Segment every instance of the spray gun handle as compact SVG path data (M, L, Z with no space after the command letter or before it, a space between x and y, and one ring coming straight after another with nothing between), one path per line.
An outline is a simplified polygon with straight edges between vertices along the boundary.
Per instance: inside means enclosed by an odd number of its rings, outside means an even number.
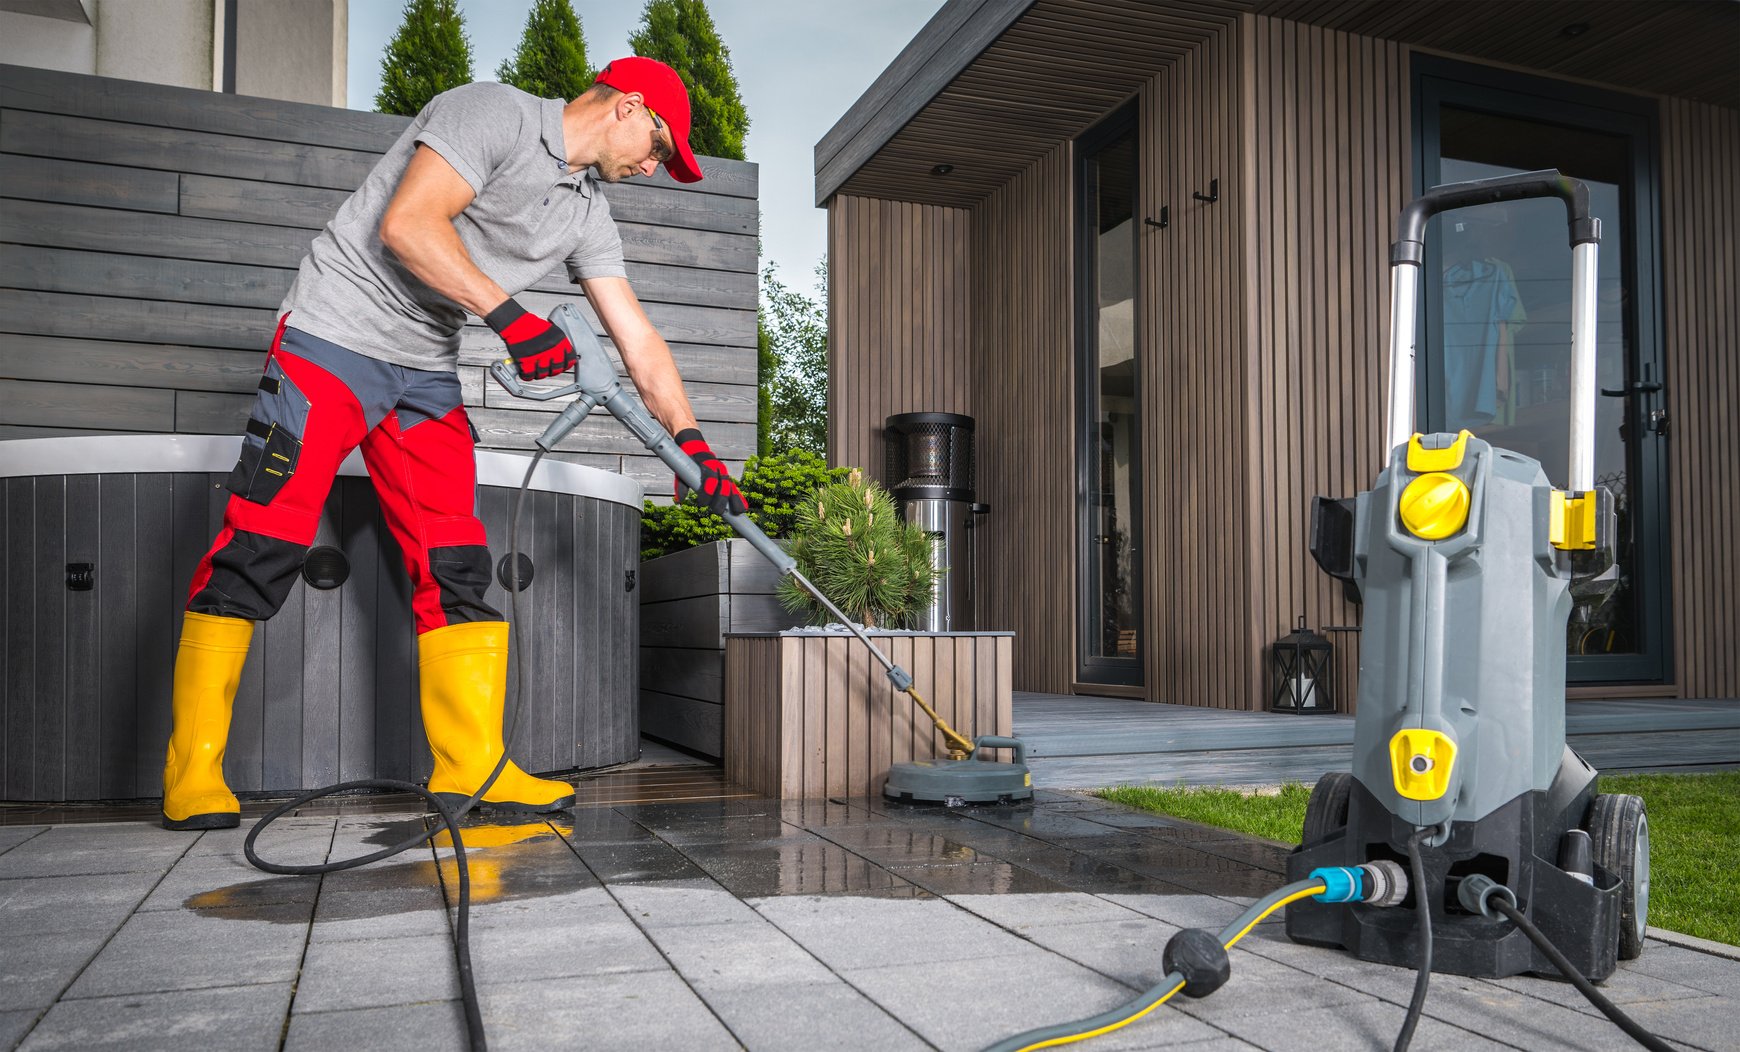
M570 302L557 307L550 316L551 323L563 331L576 351L578 381L574 388L582 391L582 400L601 405L625 426L691 490L699 491L701 487L701 468L651 416L640 403L625 392L607 353L580 311ZM727 513L722 516L736 533L748 541L784 574L795 568L795 560L764 533L748 516Z

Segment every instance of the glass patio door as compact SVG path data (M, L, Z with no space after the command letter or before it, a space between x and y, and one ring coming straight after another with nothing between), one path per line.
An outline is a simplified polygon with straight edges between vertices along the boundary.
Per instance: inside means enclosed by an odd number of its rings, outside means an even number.
M1137 245L1138 136L1133 105L1116 114L1077 141L1077 421L1078 592L1077 603L1077 682L1139 686L1143 682L1139 508L1141 504L1140 441L1137 416L1137 311L1139 283Z
M1420 61L1418 68L1421 190L1426 186L1552 168L1588 184L1593 213L1602 220L1597 327L1596 478L1615 495L1619 524L1619 562L1607 576L1573 586L1574 606L1566 642L1571 682L1663 681L1668 673L1664 495L1666 428L1658 342L1653 124L1648 111L1604 93L1456 64ZM1539 459L1554 486L1564 486L1568 455L1571 257L1561 202L1532 200L1464 208L1437 218L1429 232L1424 286L1418 417L1427 429L1452 432L1464 427L1495 445Z

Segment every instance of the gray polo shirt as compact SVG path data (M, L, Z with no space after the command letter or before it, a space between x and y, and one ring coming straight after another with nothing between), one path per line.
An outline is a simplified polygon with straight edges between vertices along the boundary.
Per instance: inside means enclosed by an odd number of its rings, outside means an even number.
M537 98L505 84L473 83L440 94L425 107L313 243L284 302L291 326L369 357L413 368L455 371L465 310L418 279L382 244L377 230L418 143L437 151L469 184L477 196L453 222L474 264L514 296L564 264L571 279L626 275L620 237L592 170L572 172L567 165L561 119L564 102Z

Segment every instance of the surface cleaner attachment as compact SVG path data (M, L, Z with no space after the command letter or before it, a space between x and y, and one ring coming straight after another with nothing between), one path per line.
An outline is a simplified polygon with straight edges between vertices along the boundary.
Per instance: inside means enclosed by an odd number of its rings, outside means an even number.
M954 731L914 689L911 675L888 659L863 630L798 571L795 560L747 516L725 512L721 517L784 575L788 575L820 603L836 621L847 626L884 668L895 690L906 694L926 713L948 745L951 759L894 764L884 794L895 799L959 806L970 803L1011 803L1032 798L1031 775L1024 762L1025 746L1014 739L983 736L972 742ZM576 396L536 440L538 446L549 451L600 405L621 422L691 490L701 490L700 467L621 385L614 366L584 316L573 304L561 304L548 319L567 336L577 355L575 382L564 386L540 389L525 386L511 361L493 363L491 373L512 395L541 401ZM995 749L1014 749L1017 757L1011 764L973 758Z
M1559 947L1583 976L1598 981L1641 950L1648 905L1648 832L1641 799L1597 794L1597 772L1565 744L1566 629L1575 581L1607 571L1613 560L1613 504L1594 484L1596 285L1599 228L1582 183L1545 171L1434 188L1404 209L1392 255L1391 380L1383 468L1370 492L1314 505L1312 553L1324 570L1348 583L1364 604L1353 771L1326 774L1310 795L1301 846L1288 859L1288 877L1298 879L1319 867L1403 859L1418 849L1424 874L1406 911L1303 900L1287 907L1286 930L1295 941L1346 948L1363 959L1413 966L1419 948L1412 906L1430 911L1432 969L1487 978L1557 970L1519 927L1467 908L1457 892L1475 878L1509 888L1517 908ZM1570 458L1566 490L1555 489L1539 462L1470 435L1413 433L1416 312L1426 221L1439 212L1492 202L1551 197L1566 204L1572 259Z

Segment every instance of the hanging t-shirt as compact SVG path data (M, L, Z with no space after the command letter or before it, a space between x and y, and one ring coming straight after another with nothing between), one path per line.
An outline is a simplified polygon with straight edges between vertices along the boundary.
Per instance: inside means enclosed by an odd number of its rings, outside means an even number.
M1442 367L1447 426L1452 429L1473 424L1512 422L1512 398L1499 398L1499 347L1506 325L1513 344L1517 327L1528 320L1509 264L1493 259L1475 259L1452 264L1443 271L1444 323ZM1504 391L1513 392L1514 357L1505 363Z

